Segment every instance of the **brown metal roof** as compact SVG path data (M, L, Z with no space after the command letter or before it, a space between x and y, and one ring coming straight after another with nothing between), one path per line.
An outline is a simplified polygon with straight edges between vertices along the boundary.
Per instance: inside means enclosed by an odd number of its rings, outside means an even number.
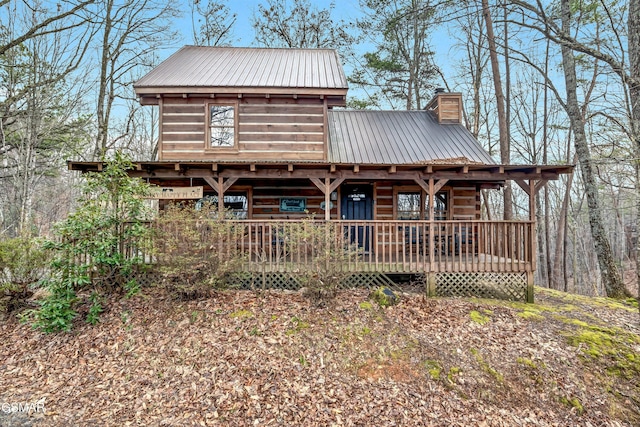
M493 165L494 161L467 129L463 125L455 124L440 125L428 111L362 111L334 110L329 112L329 163L402 165L406 164L475 163Z
M237 87L284 88L347 89L348 85L339 57L334 50L328 49L243 48L227 47L185 46L172 55L143 77L133 86L138 91L147 88L172 87Z

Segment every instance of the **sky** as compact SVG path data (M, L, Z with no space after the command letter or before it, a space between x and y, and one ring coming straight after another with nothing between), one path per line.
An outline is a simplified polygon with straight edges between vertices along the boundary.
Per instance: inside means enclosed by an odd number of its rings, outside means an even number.
M259 4L266 4L267 0L227 0L227 5L233 13L237 13L237 19L233 31L235 41L233 45L239 47L252 46L255 35L252 23L252 18ZM457 83L452 80L453 74L453 64L455 60L457 49L446 28L433 30L431 44L436 54L435 59L437 64L454 87ZM332 12L332 18L338 22L343 21L349 23L355 23L356 19L361 18L363 14L359 4L359 0L310 0L311 4L319 9L329 9L332 3L336 5ZM183 38L174 46L159 52L161 60L165 59L183 45L193 44L192 33L192 27L189 0L181 0L184 15L179 22L179 29ZM362 53L372 50L371 45L360 45ZM351 71L349 65L343 62L347 75ZM293 0L286 0L291 4Z
M254 30L251 23L254 12L257 11L257 6L262 3L266 5L266 0L228 0L227 5L233 13L237 13L237 19L234 29L235 38L240 40L233 45L245 47L251 46L254 38ZM338 21L343 20L347 22L354 22L361 14L358 0L310 0L311 4L320 9L328 9L332 3L336 4L333 13L333 18ZM191 44L193 41L191 37L191 19L189 5L189 0L181 0L183 5L182 9L185 15L182 20L184 39L184 44Z

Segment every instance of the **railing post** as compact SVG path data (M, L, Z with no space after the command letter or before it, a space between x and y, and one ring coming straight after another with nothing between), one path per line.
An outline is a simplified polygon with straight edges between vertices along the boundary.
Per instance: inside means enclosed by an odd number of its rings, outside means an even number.
M530 270L526 273L527 277L526 298L526 302L529 303L534 303L534 271Z
M437 296L436 289L436 274L431 272L427 272L426 275L426 292L428 297L433 297Z

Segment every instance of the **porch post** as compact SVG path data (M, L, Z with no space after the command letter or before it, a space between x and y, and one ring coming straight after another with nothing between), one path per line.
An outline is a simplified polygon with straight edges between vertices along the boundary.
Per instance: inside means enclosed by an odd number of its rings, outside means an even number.
M329 221L330 219L331 204L330 197L330 193L331 195L330 188L330 177L325 177L325 183L324 187L325 187L324 193L325 199L325 221Z
M224 217L224 180L222 176L218 176L218 211L220 218Z
M434 195L435 191L434 186L434 179L431 177L428 185L429 189L428 193L429 227L428 241L429 251L429 268L430 272L434 272L434 266L433 264L435 260L434 241L435 237L434 232Z
M530 251L531 261L530 263L531 267L527 274L527 303L534 303L534 275L537 267L537 235L536 214L535 210L536 206L535 202L536 190L535 180L531 179L529 182L529 217L531 230L530 235Z

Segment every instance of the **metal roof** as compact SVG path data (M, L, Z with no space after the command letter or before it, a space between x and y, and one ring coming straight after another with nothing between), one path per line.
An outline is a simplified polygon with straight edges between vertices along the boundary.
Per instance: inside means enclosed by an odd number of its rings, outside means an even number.
M396 165L408 164L465 163L496 164L473 136L462 124L439 124L433 115L426 111L369 111L330 110L328 119L329 131L329 162L340 164L373 164Z
M279 88L348 89L348 83L338 56L334 49L251 48L194 46L185 46L176 52L143 77L134 85L135 89L158 87L246 87Z

